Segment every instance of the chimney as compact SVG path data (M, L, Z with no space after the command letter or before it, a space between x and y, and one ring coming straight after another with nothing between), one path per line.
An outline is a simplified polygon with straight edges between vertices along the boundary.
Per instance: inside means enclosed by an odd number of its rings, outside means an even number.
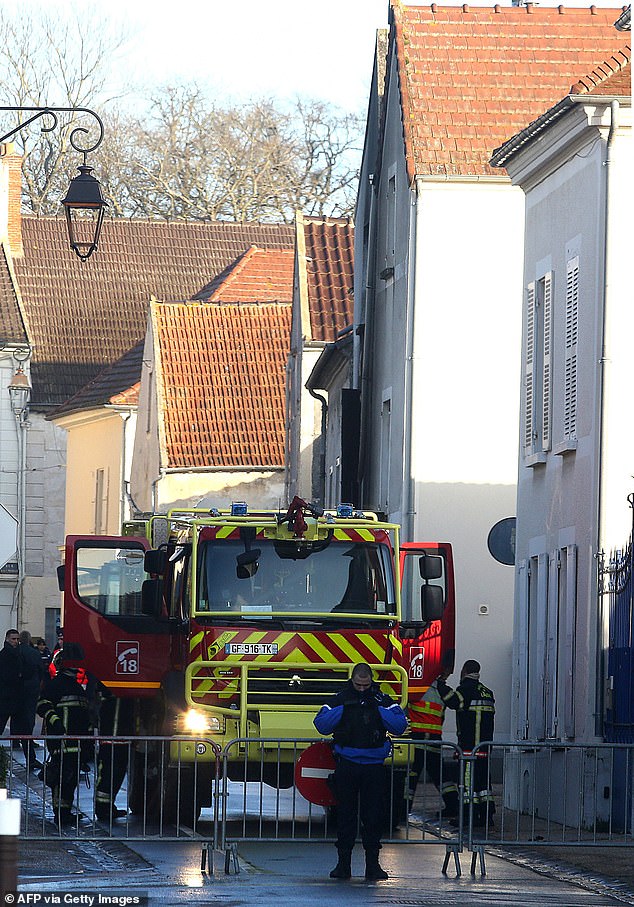
M9 142L0 145L0 240L8 243L13 257L21 257L23 253L21 222L21 197L22 175L21 171L22 157L15 150L15 143Z

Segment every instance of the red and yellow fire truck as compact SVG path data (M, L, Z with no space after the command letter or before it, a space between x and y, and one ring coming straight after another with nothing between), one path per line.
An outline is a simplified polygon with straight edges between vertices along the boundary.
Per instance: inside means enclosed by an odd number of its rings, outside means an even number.
M211 768L214 756L204 740L214 740L221 748L236 738L245 742L230 749L229 776L244 779L250 768L267 782L282 787L293 784L293 749L256 741L317 737L312 719L323 702L349 677L355 662L371 663L384 690L404 704L419 697L444 666L452 666L454 651L454 588L451 546L441 542L399 545L399 527L346 504L328 513L296 497L287 511L249 512L245 503L234 504L230 510L179 510L126 523L121 537L68 536L63 570L65 638L82 644L88 668L117 696L138 700L138 733L202 738L178 744L179 769L188 763ZM179 770L179 792L188 790ZM212 788L198 783L200 792Z

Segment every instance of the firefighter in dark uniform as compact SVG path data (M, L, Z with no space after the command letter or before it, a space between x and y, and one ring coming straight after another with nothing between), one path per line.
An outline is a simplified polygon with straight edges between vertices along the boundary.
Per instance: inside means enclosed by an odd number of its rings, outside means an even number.
M103 686L101 691L101 703L99 711L99 736L129 738L118 741L100 741L97 760L96 801L96 814L99 819L110 821L127 815L127 810L116 808L115 801L128 769L131 756L130 739L135 734L135 719L134 700L117 698Z
M410 806L414 799L416 788L421 774L424 770L437 790L441 792L443 800L443 818L454 818L458 816L458 787L451 771L444 768L442 758L442 732L445 708L442 698L438 690L438 681L433 681L421 699L408 703L408 714L411 738L421 744L416 746L409 776L409 794ZM449 675L450 670L445 670L440 676L444 682Z
M90 735L93 729L90 710L89 694L86 690L86 673L77 663L83 659L83 652L78 644L67 643L58 655L58 670L54 677L45 680L37 706L37 713L42 717L44 730L47 735L59 737ZM46 741L50 757L44 771L46 782L51 788L54 813L60 824L68 824L73 821L72 807L79 776L91 754L91 742L68 739Z
M347 879L351 878L351 856L356 837L360 805L361 831L366 860L366 880L387 879L387 874L379 864L380 839L384 814L385 771L384 762L391 752L391 745L386 732L400 736L407 728L407 720L401 707L382 691L373 681L371 668L362 662L353 669L351 678L337 695L321 708L314 720L315 727L323 735L333 734L336 763L334 786L338 804L338 833L337 838L338 864L330 873L330 878Z
M450 688L441 675L437 681L438 690L446 707L455 710L458 740L458 744L464 753L470 753L482 744L493 740L494 730L495 702L493 692L480 682L480 664L474 660L467 660L462 667L460 683L454 691ZM489 746L478 750L474 763L467 761L465 772L465 802L469 802L470 791L473 790L473 826L484 827L487 823L492 825L495 808L490 783ZM473 764L473 784L470 778Z

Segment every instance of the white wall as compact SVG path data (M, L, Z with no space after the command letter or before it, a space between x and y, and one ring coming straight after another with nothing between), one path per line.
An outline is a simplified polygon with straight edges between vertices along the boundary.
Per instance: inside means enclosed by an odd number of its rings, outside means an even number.
M601 372L604 275L605 153L609 108L604 112L601 142L596 111L589 104L586 110L580 105L522 151L509 167L511 175L526 188L526 241L525 286L550 270L553 288L552 411L552 442L538 462L520 452L518 499L516 607L518 631L516 657L514 730L520 737L528 721L528 737L563 736L580 742L595 741L603 708L600 650L605 643L607 612L604 600L597 595L597 552L625 544L631 528L631 511L625 498L632 491L634 424L629 416L634 370L630 341L634 330L630 261L631 181L630 110L622 112L628 128L616 133L610 175L609 253L607 279L608 334L606 347L605 430L601 435ZM566 304L566 267L570 258L578 256L577 415L574 439L564 439ZM576 556L576 594L567 605L562 562L569 550ZM604 521L600 533L597 516L600 496ZM526 409L522 392L522 417Z
M509 735L513 606L513 569L493 560L486 547L488 532L498 520L515 515L523 253L523 194L505 178L422 180L410 188L405 167L400 106L392 70L378 195L376 271L368 282L376 288L374 299L370 467L363 504L387 511L390 518L404 525L404 540L445 541L454 545L457 600L457 668L469 656L481 660L483 681L493 688L497 699L496 735L501 739ZM383 451L388 400L391 404L389 465ZM390 215L390 179L395 180L395 211ZM385 281L379 272L393 264L395 274ZM392 262L389 258L392 225L396 243ZM480 605L488 605L489 616L480 615Z

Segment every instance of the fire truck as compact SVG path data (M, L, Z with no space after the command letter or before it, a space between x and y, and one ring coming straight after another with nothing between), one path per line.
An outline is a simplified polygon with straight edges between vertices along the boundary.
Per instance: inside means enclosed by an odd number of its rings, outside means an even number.
M194 818L212 787L200 779L213 770L214 752L208 740L227 748L229 778L247 780L257 777L277 787L292 786L296 747L261 742L318 737L312 721L321 704L340 688L358 661L370 663L383 689L404 705L420 697L443 667L454 667L454 587L451 545L437 542L399 544L399 527L347 504L327 512L297 497L286 511L251 511L240 501L226 510L184 509L126 522L121 537L68 536L60 576L64 594L64 637L83 646L86 666L118 697L134 697L138 708L137 734L172 736L170 765L162 768L170 788L170 771L178 762L178 802L192 801ZM146 752L143 770L135 776L151 771ZM198 781L188 782L187 766Z

